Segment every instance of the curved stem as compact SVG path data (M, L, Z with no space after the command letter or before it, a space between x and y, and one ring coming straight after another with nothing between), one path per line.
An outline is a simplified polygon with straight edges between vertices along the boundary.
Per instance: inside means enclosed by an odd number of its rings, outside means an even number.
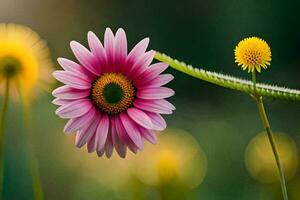
M33 140L33 130L31 124L32 117L31 112L30 105L29 101L25 98L21 90L20 85L18 85L19 92L22 102L23 113L25 126L26 130L24 131L27 133L26 142L27 149L29 150L30 168L31 171L32 185L34 197L35 200L43 200L44 195L43 194L43 190L42 185L40 179L39 168L38 161L35 154Z
M5 121L8 108L9 92L10 87L10 83L9 78L6 78L5 88L4 95L1 112L0 125L0 149L1 147L0 154L0 199L3 199L3 192L4 186L3 188L4 176L4 139Z
M256 101L262 121L265 127L272 150L274 155L277 167L279 172L280 178L280 182L283 196L284 200L288 200L288 197L284 172L280 159L277 146L271 129L264 106L263 102L262 97L258 97Z
M171 67L179 71L188 75L202 80L219 86L239 91L252 95L254 94L254 89L252 81L243 79L228 75L198 68L193 67L170 57L162 53L156 52L155 57L159 61L167 63ZM275 85L271 85L258 83L256 85L256 92L259 96L263 96L272 98L277 99L297 101L300 101L300 90L292 89L285 87L280 87Z
M288 197L286 185L284 174L284 171L281 163L277 146L271 129L269 121L267 116L262 98L262 97L256 94L256 80L255 71L252 72L252 77L254 90L254 94L253 96L257 104L257 105L260 115L262 121L268 136L269 141L271 146L272 151L274 155L275 159L279 174L281 187L283 198L284 200L288 200Z

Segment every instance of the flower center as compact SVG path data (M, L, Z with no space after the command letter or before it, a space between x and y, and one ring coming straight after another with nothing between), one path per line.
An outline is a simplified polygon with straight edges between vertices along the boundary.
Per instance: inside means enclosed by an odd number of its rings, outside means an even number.
M270 65L271 57L271 52L270 48L267 43L263 40L259 38L255 37L251 37L243 40L236 46L235 51L235 62L245 70L248 69L248 72L252 71L252 72L256 69L259 73L261 70L261 68L267 68L268 65Z
M121 100L123 95L123 91L121 87L118 85L114 83L109 83L109 84L105 86L103 93L105 100L109 103L113 104L117 103Z
M6 56L1 58L0 59L0 73L4 76L9 78L14 76L20 72L21 68L21 64L19 60L11 56Z
M132 105L135 95L135 90L132 82L120 73L105 73L99 77L95 80L91 89L91 98L96 105L102 111L112 115L117 114L124 111Z

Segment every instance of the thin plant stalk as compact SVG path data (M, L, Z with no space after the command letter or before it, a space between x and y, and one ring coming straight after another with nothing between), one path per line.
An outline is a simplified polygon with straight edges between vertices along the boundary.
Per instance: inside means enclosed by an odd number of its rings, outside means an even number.
M270 125L265 109L262 97L254 93L253 96L257 104L257 105L260 115L262 121L268 136L269 141L271 146L272 151L274 155L279 174L280 179L280 183L283 197L284 200L288 200L288 196L286 184L283 167L280 159L278 150ZM252 78L254 90L255 93L256 89L256 79L255 72L256 71L252 72Z
M24 95L19 87L19 92L22 102L23 115L25 127L26 137L26 145L29 152L29 161L31 174L32 182L32 186L34 197L35 200L43 200L44 198L43 190L40 177L38 161L35 154L34 148L33 129L31 125L32 119L31 111L29 102L24 96Z
M10 82L9 78L6 78L4 96L1 110L0 127L0 149L1 147L0 154L0 199L3 199L4 181L4 154L5 156L4 140L5 122L7 114L9 97Z

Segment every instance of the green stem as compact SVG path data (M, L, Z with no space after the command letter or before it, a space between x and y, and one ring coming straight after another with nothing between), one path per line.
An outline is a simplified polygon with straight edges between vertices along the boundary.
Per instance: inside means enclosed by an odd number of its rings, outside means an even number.
M26 128L25 132L27 133L26 142L27 149L29 150L30 168L31 171L32 185L34 197L35 200L43 200L44 197L42 185L40 179L39 168L38 161L35 154L34 147L33 130L31 125L31 121L32 119L30 105L28 101L27 101L22 93L20 86L19 89L19 93L21 97L22 101L23 114L24 118L25 128Z
M254 95L258 94L257 93L256 79L256 74L255 69L252 73L252 78L254 91Z
M277 167L279 172L280 178L280 182L283 196L284 200L288 200L288 196L287 191L286 184L283 167L281 163L279 155L277 146L271 129L264 106L263 102L262 97L258 97L256 102L259 110L262 121L265 127L272 150L274 155Z
M4 95L1 112L0 125L0 149L1 147L0 154L0 199L4 199L3 197L4 185L3 183L4 181L4 141L5 122L8 108L9 92L10 86L10 82L9 78L6 78L5 88Z
M33 134L31 124L31 114L30 110L29 105L23 104L23 108L25 124L26 128L27 136L27 147L29 151L30 165L32 180L32 184L34 195L34 199L37 200L43 200L43 194L42 183L41 185L39 170L38 161L35 154L33 140Z
M170 57L162 53L156 52L155 59L169 64L169 66L179 71L188 75L202 80L219 86L239 91L244 92L248 94L253 95L254 91L253 83L252 81L239 78L232 76L214 72L212 71L206 70L199 68L195 68L191 66ZM300 101L300 90L285 88L287 87L280 87L275 85L271 85L258 83L256 85L256 91L257 95L262 96L268 97L276 99L289 100L296 101Z
M270 125L265 109L262 97L256 94L256 80L255 71L253 71L252 74L252 78L253 82L254 92L253 96L257 104L257 105L260 115L262 121L268 136L268 137L275 159L279 174L280 179L280 183L283 197L284 200L288 200L288 196L287 192L286 183L284 175L284 172L279 155L277 146L271 129Z
M158 189L159 191L159 195L161 200L168 200L169 198L167 197L169 197L168 193L166 189L163 185L160 185Z

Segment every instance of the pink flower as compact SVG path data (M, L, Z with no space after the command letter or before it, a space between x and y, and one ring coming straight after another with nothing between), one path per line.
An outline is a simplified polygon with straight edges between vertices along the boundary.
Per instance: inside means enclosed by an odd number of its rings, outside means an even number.
M121 157L125 158L127 147L136 154L138 150L143 150L144 140L147 140L152 143L156 143L156 136L154 131L160 131L166 129L166 123L160 114L171 114L175 108L172 104L164 99L174 95L174 90L162 86L173 80L173 76L169 74L160 74L167 68L167 64L163 63L159 63L151 64L156 51L146 51L150 38L146 38L141 41L127 54L127 42L126 35L123 29L119 29L114 37L111 29L107 28L104 37L104 46L93 32L88 32L88 42L90 51L79 43L74 41L69 44L79 63L77 63L65 58L58 58L58 62L62 66L63 70L54 71L53 75L57 80L65 84L52 92L55 97L53 103L60 106L55 112L59 117L69 119L64 128L65 133L76 132L76 146L79 148L87 144L88 152L97 152L98 156L102 156L105 153L107 157L111 157L114 148Z

